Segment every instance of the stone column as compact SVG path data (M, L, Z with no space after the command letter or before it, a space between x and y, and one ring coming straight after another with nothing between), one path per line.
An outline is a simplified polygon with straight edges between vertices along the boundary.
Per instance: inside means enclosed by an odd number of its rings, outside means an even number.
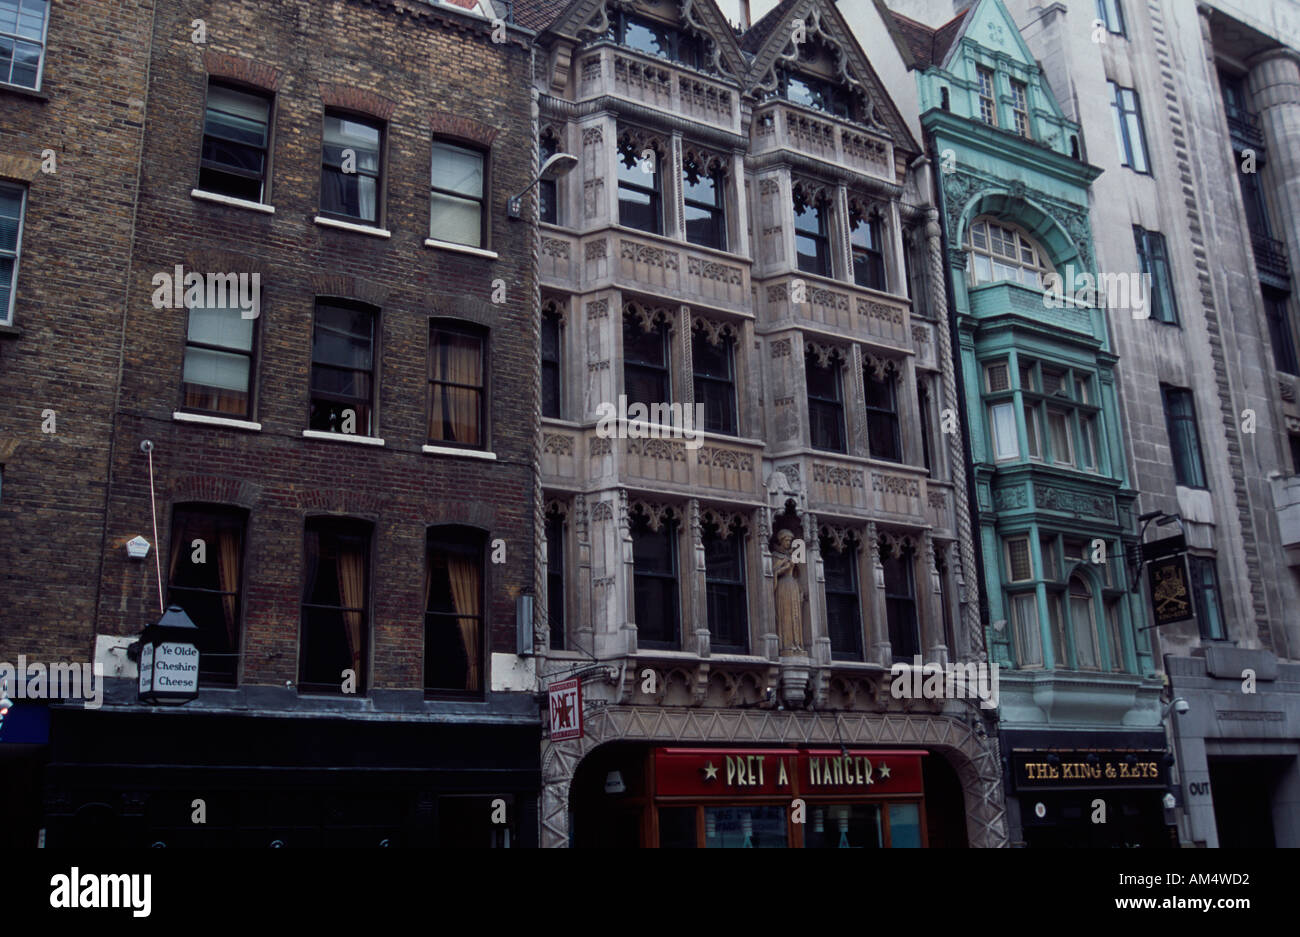
M686 573L683 603L685 615L682 624L683 650L691 651L703 657L708 657L710 653L710 637L707 608L706 562L702 536L701 510L698 499L692 498L687 501L687 521L691 561Z
M925 660L947 664L949 651L943 631L943 590L935 560L935 545L930 531L925 531L922 538L921 575L917 576L917 590L924 593L921 641Z
M1272 204L1269 218L1275 236L1285 241L1293 271L1300 265L1300 54L1282 47L1259 54L1247 60L1249 89L1252 103L1258 113L1265 141L1267 161L1263 171L1263 180Z
M879 554L879 539L875 522L870 522L867 526L865 542L863 546L865 553L864 562L868 575L862 585L863 613L869 616L871 645L866 655L867 661L888 667L892 665L893 658L887 623L884 573Z

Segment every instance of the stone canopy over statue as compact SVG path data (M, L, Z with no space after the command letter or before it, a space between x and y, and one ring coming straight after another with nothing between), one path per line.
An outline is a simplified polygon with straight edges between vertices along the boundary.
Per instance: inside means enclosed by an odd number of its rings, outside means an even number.
M775 619L781 655L800 656L807 654L804 646L803 601L800 579L802 563L796 562L794 545L795 537L789 529L783 529L777 533L772 551L773 571L775 579Z

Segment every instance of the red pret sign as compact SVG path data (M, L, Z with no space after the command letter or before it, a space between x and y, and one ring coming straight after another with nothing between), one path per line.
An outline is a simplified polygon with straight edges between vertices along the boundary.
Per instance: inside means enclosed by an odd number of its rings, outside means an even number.
M581 681L577 677L567 680L551 684L548 691L550 736L552 741L558 741L581 738L583 733L581 705Z
M924 751L813 749L710 749L668 748L655 751L656 794L668 796L805 795L887 795L920 794L923 789L921 762Z

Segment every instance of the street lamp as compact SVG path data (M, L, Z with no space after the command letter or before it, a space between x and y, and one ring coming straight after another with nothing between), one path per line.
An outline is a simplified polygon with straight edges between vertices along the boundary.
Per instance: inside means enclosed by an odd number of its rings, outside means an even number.
M576 167L578 160L576 156L566 153L555 153L546 160L541 167L537 177L523 190L515 196L509 199L507 205L508 217L517 220L521 218L522 206L522 199L532 188L542 181L553 181L566 175Z

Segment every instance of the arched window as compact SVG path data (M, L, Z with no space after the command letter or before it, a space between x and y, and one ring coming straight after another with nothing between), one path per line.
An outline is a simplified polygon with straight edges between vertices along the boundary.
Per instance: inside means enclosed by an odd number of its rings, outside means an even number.
M1093 593L1083 576L1075 575L1070 579L1068 591L1068 604L1075 668L1081 670L1099 670L1099 658L1097 644Z
M973 285L1010 280L1041 290L1044 277L1055 271L1045 252L1030 236L1018 228L982 215L969 226L966 239L969 284Z

